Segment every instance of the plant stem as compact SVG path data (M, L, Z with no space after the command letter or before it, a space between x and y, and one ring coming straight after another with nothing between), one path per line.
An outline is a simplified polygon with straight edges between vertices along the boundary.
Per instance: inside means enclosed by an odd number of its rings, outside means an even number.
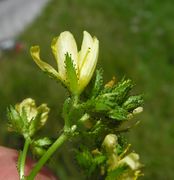
M30 139L26 138L28 139L25 139L25 142L21 157L20 161L19 165L20 163L19 167L20 166L19 168L20 180L24 180L24 176L25 164L27 154L28 148L30 144Z
M72 114L78 103L79 96L78 95L74 95L72 98L72 103L71 107L68 107L67 109L67 102L71 100L70 99L67 99L65 103L64 104L63 112L63 116L65 123L64 130L67 131L70 129L71 125L71 119L73 116Z
M77 96L76 94L73 98L74 100L73 105L74 107L77 106L79 98L78 94Z
M34 167L27 178L25 179L29 180L33 180L37 174L41 169L43 166L54 152L66 141L68 140L69 136L67 134L63 133L59 136L59 137L51 146L47 151L40 159Z

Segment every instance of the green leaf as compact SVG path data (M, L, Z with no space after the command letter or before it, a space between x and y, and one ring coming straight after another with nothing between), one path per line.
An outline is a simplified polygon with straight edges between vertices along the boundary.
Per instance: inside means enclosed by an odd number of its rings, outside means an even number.
M41 147L36 147L38 146L34 147L31 146L31 148L32 154L36 156L37 157L41 157L46 151L46 149Z
M110 111L111 109L115 109L115 106L121 105L125 100L129 92L133 86L131 80L124 80L123 78L123 80L115 85L116 86L110 87L105 87L103 91L95 98L95 107L96 111ZM124 111L121 109L120 109L119 111ZM114 114L118 114L117 112ZM120 114L122 112L118 113ZM110 113L113 114L112 112ZM113 111L115 112L115 110Z
M98 156L94 157L94 160L93 160L95 164L95 165L99 165L103 164L106 160L106 156L102 155L96 155Z
M143 100L143 96L141 95L137 95L135 96L131 96L124 102L122 107L123 107L129 111L130 111L142 105L144 101Z
M123 154L124 149L123 146L122 146L119 144L117 144L116 148L116 152L119 156L122 152Z
M89 169L90 168L92 164L93 158L91 154L88 150L87 148L83 147L81 147L81 153L79 150L76 154L76 157L77 161L81 167L85 169Z
M126 97L130 91L133 87L134 86L131 80L130 79L126 80L122 79L120 82L115 85L115 87L113 87L112 93L115 93L115 99L118 104L119 104L123 103Z
M127 167L125 166L121 166L117 167L117 168L113 170L108 172L105 180L120 180L120 176L127 170Z
M99 95L95 100L95 107L96 111L107 111L112 109L116 103L114 100L114 97L112 93L106 93L108 94Z
M89 132L90 135L94 135L97 139L99 135L100 136L101 133L107 129L107 126L104 124L103 124L101 120L97 121L96 123Z
M34 134L38 129L40 127L41 113L37 114L37 116L35 118L30 121L30 126L29 124L28 130L30 137L34 135Z
M43 147L48 146L52 144L52 140L47 137L43 137L45 138L41 138L39 139L34 141L34 145L36 146Z
M104 163L106 160L106 156L105 156L101 154L102 155L97 155L96 157L94 156L92 160L92 165L90 166L88 174L89 176L96 171L98 167L100 167L103 163L104 165Z
M67 52L65 61L66 69L67 79L69 83L69 87L71 92L75 94L79 93L77 92L78 90L78 78L76 72L76 70L74 66L73 61L71 58L71 57Z
M117 127L117 131L121 131L119 132L123 131L126 131L131 128L135 126L139 123L139 120L135 119L130 119L132 120L126 120L119 125L119 127Z
M116 108L110 111L109 110L109 114L108 112L110 118L117 120L126 120L127 118L128 112L124 109L118 106Z
M33 154L39 157L43 155L52 143L53 141L47 137L43 137L45 138L42 138L35 140L31 143L31 149Z
M96 101L95 106L95 108L96 112L105 111L112 109L111 108L110 102L108 101L102 100L98 100L100 101Z

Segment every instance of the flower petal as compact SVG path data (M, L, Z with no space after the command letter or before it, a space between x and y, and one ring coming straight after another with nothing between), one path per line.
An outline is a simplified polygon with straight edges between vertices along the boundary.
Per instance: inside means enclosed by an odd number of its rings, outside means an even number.
M41 68L41 70L49 74L49 75L57 80L58 79L60 79L60 77L57 71L51 66L45 62L40 59L40 50L39 46L32 46L30 50L31 55L36 64Z
M37 106L37 111L40 116L39 122L37 124L38 127L36 128L38 129L43 126L44 126L48 118L48 114L50 110L50 108L48 108L47 104L41 104L38 108Z
M93 39L90 34L86 31L84 31L83 34L83 39L81 49L79 53L78 66L78 67L80 70L83 65L83 63L84 63L87 56L90 51L91 47L92 49L93 43Z
M36 105L34 100L30 98L26 98L28 99L24 99L21 103L17 104L16 105L15 107L21 116L22 116L23 112L24 111L25 111L27 118L28 121L30 122L37 114Z
M71 57L71 58L73 61L73 63L77 70L77 57L78 59L77 47L76 42L73 36L70 32L66 31L64 32L62 32L58 38L56 44L55 42L56 48L55 47L52 49L56 49L54 51L56 54L58 67L58 71L61 77L65 80L66 75L65 64L65 59L67 52Z
M99 49L99 43L98 39L94 37L93 40L93 44L91 48L89 53L87 55L87 57L86 57L80 70L79 77L79 88L80 90L78 91L82 91L84 89L91 79L93 74L96 67L98 57Z
M125 164L129 166L132 170L136 170L140 168L141 166L140 162L139 161L139 155L135 153L131 153L129 154L121 160L120 159L119 164Z
M57 46L56 44L59 37L54 37L51 43L52 54L53 52L56 62L58 62L58 57L57 57ZM58 64L58 63L57 64Z

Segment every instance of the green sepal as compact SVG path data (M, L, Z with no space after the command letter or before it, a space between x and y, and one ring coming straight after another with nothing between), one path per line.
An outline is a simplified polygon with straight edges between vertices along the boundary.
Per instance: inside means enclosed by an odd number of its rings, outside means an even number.
M42 113L38 113L40 114L36 114L38 115L30 121L29 124L29 129L28 130L30 137L34 135L36 131L40 129L41 125L41 121L40 123Z
M71 125L70 124L69 116L70 114L70 110L72 106L72 102L71 98L67 98L64 103L63 106L62 116L65 122L65 127L64 127L66 130L69 129Z
M23 128L25 124L23 123L26 121L23 121L20 115L13 106L10 106L7 110L7 115L9 120L8 127L10 131L12 131L22 134Z
M81 147L81 151L77 151L76 153L76 157L77 161L81 168L82 167L84 169L87 174L87 176L91 176L91 175L96 169L96 168L100 167L100 165L104 164L104 163L106 160L106 156L102 155L104 154L92 155L92 154L86 147L82 146Z
M9 120L8 127L9 131L13 131L20 134L21 136L22 134L24 138L27 138L29 135L29 124L28 122L26 113L24 109L22 109L22 113L21 114L12 106L10 106L7 111L7 115Z
M97 70L96 71L96 75L95 79L91 93L90 97L94 98L94 97L98 96L103 86L103 70L101 69Z
M69 84L69 88L72 93L74 94L78 94L78 78L76 72L75 65L74 67L73 60L72 61L71 57L67 52L66 56L65 61L66 70L67 80Z
M71 98L67 98L64 103L63 106L62 117L65 119L67 119L69 115L69 113L68 113L72 105L72 103Z
M28 121L29 127L28 125L28 130L30 137L34 135L34 133L38 131L42 126L44 126L47 120L48 116L48 114L50 110L47 106L46 104L42 104L38 107L37 108L37 114L29 123Z

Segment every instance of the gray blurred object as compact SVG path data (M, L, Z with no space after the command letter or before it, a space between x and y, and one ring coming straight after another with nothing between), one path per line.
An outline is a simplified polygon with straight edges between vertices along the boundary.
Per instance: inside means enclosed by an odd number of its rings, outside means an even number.
M25 48L23 47L25 47L23 43L15 40L16 39L10 38L12 39L7 39L3 41L0 41L0 51L1 53L5 51L12 51L19 52Z
M0 0L0 42L4 42L7 40L8 42L6 43L8 47L10 45L9 40L10 39L15 39L15 38L20 32L24 30L25 27L33 21L33 19L37 17L40 13L49 0Z
M15 45L16 42L13 40L3 40L5 41L0 41L0 50L4 50L5 51L6 50L13 49ZM2 0L0 0L0 1L1 1Z

